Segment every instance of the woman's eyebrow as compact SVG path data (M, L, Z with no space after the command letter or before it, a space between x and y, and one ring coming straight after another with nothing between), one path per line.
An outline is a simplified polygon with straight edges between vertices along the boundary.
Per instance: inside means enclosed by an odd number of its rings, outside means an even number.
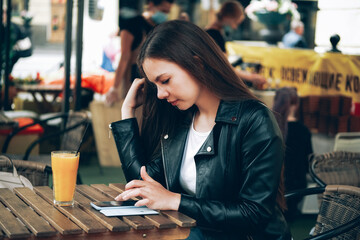
M155 81L155 83L159 81L164 74L165 76L165 73L163 73L159 75L155 78L154 83Z

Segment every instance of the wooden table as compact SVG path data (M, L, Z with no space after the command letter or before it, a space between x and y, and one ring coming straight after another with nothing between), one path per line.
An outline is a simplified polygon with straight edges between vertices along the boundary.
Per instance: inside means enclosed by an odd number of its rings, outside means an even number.
M102 184L94 184L92 185L78 185L76 188L74 207L56 207L52 204L53 198L53 194L52 189L46 186L36 187L32 190L27 188L16 188L13 193L8 189L0 189L0 230L0 239L109 239L184 239L189 235L191 227L195 226L196 221L176 211L163 211L158 215L118 217L106 217L98 211L93 209L90 205L90 201L110 201L125 189L123 184L109 184L109 186Z
M34 85L29 84L26 84L22 85L17 85L16 87L18 91L31 93L34 99L34 101L38 107L41 112L44 113L53 112L54 104L56 101L56 99L63 90L63 85L50 85L32 84ZM47 95L51 96L51 100L50 101L47 99Z

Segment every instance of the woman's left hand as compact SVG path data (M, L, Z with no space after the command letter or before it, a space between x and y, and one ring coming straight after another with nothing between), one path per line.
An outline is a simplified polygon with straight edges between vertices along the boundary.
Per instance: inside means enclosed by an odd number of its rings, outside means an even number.
M142 199L137 202L134 206L147 206L148 208L162 210L178 210L180 202L181 195L176 193L171 192L166 189L159 183L154 180L148 175L146 171L145 166L142 166L140 172L141 176L143 180L134 180L125 185L125 191L116 197L115 200L119 201L123 201L128 200L135 197L141 197Z

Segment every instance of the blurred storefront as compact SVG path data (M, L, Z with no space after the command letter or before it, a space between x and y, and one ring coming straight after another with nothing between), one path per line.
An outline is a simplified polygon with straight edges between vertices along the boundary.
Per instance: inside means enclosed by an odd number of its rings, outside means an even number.
M244 45L240 42L227 43L227 48L230 55L241 55L245 62L255 62L260 63L262 67L261 72L268 80L268 85L264 88L274 89L286 86L292 86L297 88L300 95L344 95L352 98L354 102L360 103L360 56L354 55L346 55L338 53L318 53L312 50L290 49L283 49L275 47L265 47Z
M360 0L354 0L341 1L331 0L319 0L318 3L319 10L317 14L315 41L316 49L318 51L326 51L330 46L329 37L335 33L339 35L341 39L338 46L343 53L356 54L360 55L360 32L357 30L360 29Z
M50 37L49 41L54 42L64 42L65 38L66 14L66 1L64 0L51 0L51 24Z
M315 33L316 19L318 8L318 1L316 0L305 0L307 1L301 0L293 0L294 3L298 5L298 10L301 16L301 20L304 24L305 31L304 32L304 36L305 38L309 48L314 48L315 46L314 37L315 39Z
M63 43L65 38L66 0L12 0L12 21L13 21L19 24L24 24L24 16L26 13L28 17L31 17L31 28L33 45L40 46L49 42L54 43ZM111 8L115 10L114 25L117 26L118 2L117 0L106 1L100 0L87 0L84 1L86 9L85 21L101 21L103 16L104 6L111 4ZM73 27L76 28L76 17L78 0L73 0L74 4L73 15ZM104 25L108 25L108 23L104 23Z

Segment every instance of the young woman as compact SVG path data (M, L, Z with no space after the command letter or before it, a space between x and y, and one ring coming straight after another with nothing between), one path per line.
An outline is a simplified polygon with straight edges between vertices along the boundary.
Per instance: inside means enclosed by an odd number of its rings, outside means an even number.
M206 31L214 40L225 54L226 54L224 34L232 32L237 29L240 24L245 20L245 15L243 7L238 1L227 1L222 4L220 9L216 15L216 19L210 25L206 27ZM238 77L257 88L261 88L266 82L266 78L258 74L245 71L235 68L234 70Z
M114 84L106 94L106 104L111 105L115 102L124 99L133 79L138 76L138 71L135 63L140 47L146 36L154 26L167 20L167 15L170 11L172 4L175 0L147 0L148 4L148 8L142 14L129 19L126 21L120 30L121 46L121 54L118 66L116 70Z
M184 21L171 21L157 26L144 43L138 58L138 64L144 79L135 79L124 101L122 109L122 120L110 125L116 142L125 175L128 182L126 189L116 200L125 200L135 197L142 197L136 205L163 210L177 210L197 220L197 228L191 232L189 238L197 237L201 239L271 239L290 239L290 235L279 205L281 197L277 197L283 157L282 140L281 133L270 110L255 98L238 78L222 52L205 32L195 25ZM139 105L143 105L143 119L141 135L133 112Z

